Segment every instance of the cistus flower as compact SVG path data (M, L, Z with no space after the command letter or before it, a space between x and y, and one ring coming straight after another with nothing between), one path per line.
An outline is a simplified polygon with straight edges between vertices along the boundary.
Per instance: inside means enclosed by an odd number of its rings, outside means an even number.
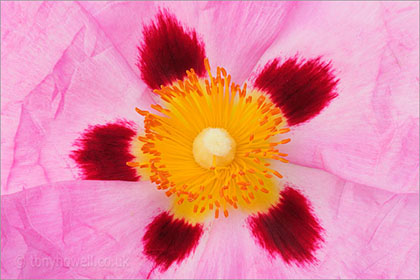
M138 2L24 3L2 2L2 147L1 261L2 277L10 278L417 278L419 273L418 128L418 3L381 3L211 2L166 3Z

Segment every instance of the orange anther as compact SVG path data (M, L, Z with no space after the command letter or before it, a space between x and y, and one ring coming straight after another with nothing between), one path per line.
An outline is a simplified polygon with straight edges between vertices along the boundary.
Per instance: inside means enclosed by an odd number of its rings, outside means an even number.
M280 117L276 119L274 120L276 121L274 121L276 125L278 125L284 120Z
M281 110L278 108L274 108L276 109L273 109L270 111L272 115L275 115L281 113Z
M269 138L273 136L274 135L268 134L264 139L264 140L268 140Z
M162 106L161 106L157 104L153 104L151 105L149 106L157 111L162 112L163 112L163 110Z
M289 138L285 139L280 142L281 144L285 144L291 141L291 140L292 139Z
M280 134L286 133L290 131L290 128L282 128L284 129L280 129L276 132Z
M279 172L275 171L272 173L279 178L283 178L283 177Z
M227 218L229 215L228 211L226 208L224 211L224 216Z
M260 112L263 114L264 114L269 111L269 107L265 105L264 106L264 107L262 111Z
M140 110L140 109L136 107L135 109L137 113L138 113L143 116L148 116L150 113L147 111Z
M288 163L290 162L286 159L279 157L278 160L284 163Z

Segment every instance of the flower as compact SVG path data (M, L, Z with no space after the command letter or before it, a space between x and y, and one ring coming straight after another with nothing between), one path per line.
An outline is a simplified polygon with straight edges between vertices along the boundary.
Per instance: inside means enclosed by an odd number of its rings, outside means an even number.
M418 276L418 3L297 3L293 2L269 3L101 3L52 2L30 3L2 2L2 143L2 265L2 276L12 278L144 278L148 277L177 278L411 278ZM209 192L203 200L193 194L213 189L206 183L211 174L231 172L227 190L234 192L246 187L248 201L260 201L257 208L250 207L244 198ZM217 126L206 127L206 117L217 117L224 108L238 112L234 122L225 117L215 121ZM256 140L272 157L268 160L257 151L247 151L244 143ZM248 167L234 173L249 180L238 181L231 170L220 169L235 165ZM196 188L183 187L182 180L200 182ZM239 111L246 107L257 118L248 118ZM270 137L267 123L281 134ZM216 219L216 196L223 212ZM230 83L249 86L227 88L230 73ZM258 173L269 174L260 185ZM232 94L236 91L237 101L223 98ZM258 190L251 192L248 183L257 184ZM176 112L177 105L185 109L184 115ZM193 149L182 150L184 144Z

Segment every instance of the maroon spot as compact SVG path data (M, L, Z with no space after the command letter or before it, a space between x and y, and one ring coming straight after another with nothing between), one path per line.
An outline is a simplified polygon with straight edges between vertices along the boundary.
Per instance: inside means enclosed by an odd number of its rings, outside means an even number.
M179 263L189 255L196 247L203 232L202 226L200 224L192 225L180 219L174 219L173 215L169 215L166 211L154 218L154 219L147 227L146 232L143 238L144 248L144 253L155 262L156 266L160 266L165 271L170 265L176 261Z
M141 77L151 89L158 89L162 85L168 85L178 79L183 79L186 75L186 70L193 68L197 75L203 76L205 72L204 61L205 55L204 44L198 39L195 31L185 30L180 24L174 16L165 11L160 11L157 16L157 20L150 25L143 28L144 39L142 44L139 48L139 61L138 66L141 72Z
M331 100L337 96L335 89L337 81L331 73L329 64L321 62L319 58L310 60L306 62L299 63L296 58L286 60L281 66L278 59L276 59L266 65L255 81L255 87L260 89L268 93L273 101L283 112L287 118L290 126L304 122L319 114L322 109L328 105Z
M288 263L295 261L299 264L316 261L313 252L319 248L320 244L323 240L321 236L322 229L317 220L312 214L310 205L306 198L297 191L287 186L281 193L281 198L279 203L271 208L267 213L261 213L248 219L251 230L261 246L267 250L273 256L278 253Z
M126 162L133 160L134 156L129 151L132 139L136 134L132 123L120 121L103 125L90 126L83 134L81 138L77 140L75 144L79 149L74 151L69 155L73 158L81 169L83 174L83 179L92 180L113 180L138 181L140 177L137 174L135 169L126 165Z

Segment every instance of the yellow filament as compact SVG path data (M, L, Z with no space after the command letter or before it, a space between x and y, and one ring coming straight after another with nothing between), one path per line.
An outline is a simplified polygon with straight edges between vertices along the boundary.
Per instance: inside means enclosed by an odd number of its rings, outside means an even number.
M141 174L148 177L160 189L165 190L165 194L173 199L172 211L176 218L183 218L192 223L201 222L208 217L228 216L230 211L237 209L251 213L268 210L279 198L279 185L276 180L283 177L278 171L269 168L271 160L286 162L285 155L276 148L289 142L290 138L278 138L290 131L286 126L286 120L279 109L259 91L251 90L248 94L246 82L242 88L231 81L231 76L222 68L217 68L216 77L212 76L207 58L204 63L210 79L200 79L191 68L187 73L187 78L153 92L163 99L162 105L151 105L156 114L136 109L138 113L144 117L144 133L132 147L136 150L137 160L126 164L143 170ZM193 143L199 133L208 128L220 128L226 130L236 145L234 156L222 165L215 155L206 168L195 160L193 152Z

